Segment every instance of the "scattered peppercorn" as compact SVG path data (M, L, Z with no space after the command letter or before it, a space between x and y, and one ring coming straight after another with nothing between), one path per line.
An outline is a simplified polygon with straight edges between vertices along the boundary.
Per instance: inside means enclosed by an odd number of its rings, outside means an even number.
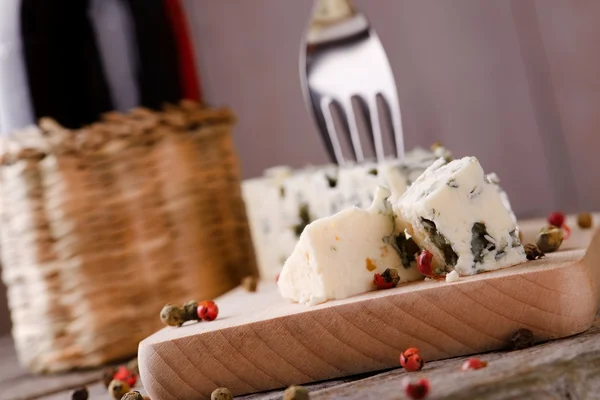
M185 321L185 314L183 308L168 304L163 307L160 314L161 321L168 326L181 326Z
M113 376L113 380L119 380L127 383L130 387L134 387L137 381L137 376L134 372L129 370L126 366L121 366Z
M304 387L295 385L287 388L284 392L283 396L283 400L309 400L310 396L309 397L309 393Z
M108 391L114 400L119 400L131 389L127 383L122 381L117 380L113 380L110 384L108 388Z
M199 305L197 309L197 313L198 317L204 321L212 321L216 319L218 315L218 308L214 301L206 300L199 303Z
M422 369L424 364L423 360L419 354L414 354L407 358L404 367L408 372L412 372L417 371Z
M394 287L396 287L400 280L400 277L396 269L390 269L388 268L383 272L382 277L387 281L388 281L392 282Z
M526 258L529 260L536 260L545 256L545 254L534 244L528 244L524 246L524 249L526 254Z
M185 321L199 321L199 319L197 313L198 302L194 300L189 300L191 301L186 302L183 307L184 313L184 317Z
M512 350L519 350L531 347L535 344L533 333L528 329L522 328L517 330L511 335L510 340Z
M406 381L405 386L404 384L405 394L411 399L417 400L424 399L428 395L430 387L428 379L423 378L415 382Z
M544 253L550 253L558 250L563 240L563 233L561 229L554 226L542 228L538 234L536 244L539 249Z
M89 396L89 393L87 387L83 387L74 391L72 395L72 400L88 400Z
M409 348L402 352L399 357L401 366L408 372L412 372L420 370L423 368L424 362L420 355L419 349L415 348Z
M487 366L487 362L481 360L477 358L470 358L464 362L461 368L464 371L471 370L475 370L479 369L484 368Z
M233 396L231 392L228 388L221 387L216 389L211 393L211 400L232 400Z
M132 391L122 395L124 396L120 399L123 400L143 400L144 398L139 391Z
M378 289L387 289L392 288L396 286L400 280L398 273L395 269L387 269L381 274L375 272L373 282Z
M246 276L242 281L242 286L249 292L256 292L258 283L258 278L254 276Z
M591 227L592 225L592 217L590 213L585 212L583 213L578 214L577 221L579 227L583 229L587 229Z
M552 212L548 218L548 223L552 226L556 227L565 231L563 238L563 240L567 240L571 234L571 230L567 224L565 223L566 219L565 214L561 212Z
M393 287L393 283L391 282L386 281L381 274L375 272L373 280L373 284L377 287L378 290L382 290L389 289Z
M558 228L562 227L565 221L565 217L564 213L560 212L555 212L551 213L547 220L549 224Z
M420 273L427 277L431 277L435 275L432 269L433 254L424 248L417 257L417 268Z

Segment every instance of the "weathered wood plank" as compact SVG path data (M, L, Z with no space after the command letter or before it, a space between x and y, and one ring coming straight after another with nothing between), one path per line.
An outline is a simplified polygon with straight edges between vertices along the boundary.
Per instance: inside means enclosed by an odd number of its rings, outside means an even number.
M412 377L424 376L431 380L432 388L430 399L466 399L557 398L586 399L600 397L594 394L600 392L600 316L597 315L592 328L580 335L539 345L531 349L515 352L496 352L480 356L491 363L485 370L463 373L457 370L464 358L458 358L428 363L422 372L408 375ZM73 389L88 383L92 400L109 400L105 388L98 381L101 373L97 370L83 371L60 375L32 376L18 365L11 337L0 337L0 400L59 399L69 399ZM313 399L381 397L401 398L403 393L401 380L407 375L401 368L385 372L360 375L306 385L311 392ZM575 228L572 239L564 244L563 248L568 249L585 241L589 233ZM281 399L282 390L240 397L244 399ZM525 239L526 243L532 240L530 228ZM577 225L571 216L569 222L573 228Z
M463 372L458 369L465 358L463 357L428 363L420 373L406 373L400 368L373 375L364 375L306 385L311 392L311 400L332 399L395 398L403 399L402 380L406 377L426 377L431 381L432 391L429 400L487 399L487 400L535 398L554 399L590 399L599 398L600 386L600 314L591 329L573 337L541 344L529 349L514 352L506 351L488 353L479 357L489 362L488 368L478 371ZM73 390L68 389L41 397L5 397L9 399L23 399L62 400L69 399ZM100 382L89 386L91 400L108 400L106 390ZM269 392L240 397L245 400L270 400L281 399L282 391ZM143 389L135 388L143 393Z
M90 395L89 400L112 400L108 393L106 389L102 383L96 383L91 385L87 386ZM72 390L69 390L37 398L40 400L71 400ZM137 390L144 395L147 395L143 388L136 387L135 390Z
M422 371L417 373L407 373L400 368L370 376L364 375L306 385L311 392L311 400L340 399L388 398L403 399L402 380L406 377L414 378L425 377L430 379L432 390L428 400L446 400L479 399L491 400L508 399L589 399L600 398L600 315L598 315L592 328L581 334L573 337L541 344L531 348L519 351L500 351L481 355L480 358L489 362L488 368L477 371L463 372L458 370L465 358L461 357L428 363ZM269 400L282 399L282 390L239 397L245 400ZM87 387L90 391L90 400L108 400L106 390L100 382ZM45 400L61 400L70 399L71 389L38 398ZM20 397L9 397L14 400ZM137 389L144 393L143 389Z
M311 400L340 399L348 400L370 398L385 399L389 398L405 399L402 382L404 378L428 378L431 384L431 391L428 400L471 400L476 399L489 400L512 399L600 399L600 316L597 316L593 327L584 333L570 338L540 344L532 348L518 351L499 351L481 355L480 358L489 362L488 368L477 371L462 372L459 367L466 358L462 357L427 363L422 372L408 373L400 368L355 381L324 388L318 384L306 387L311 390ZM273 400L281 398L282 390L242 397L241 399L249 399Z
M600 282L600 273L590 275L590 269L595 271L600 258L579 262L592 237L597 237L588 252L589 257L600 252L600 233L595 229L583 230L573 225L573 234L559 251L539 260L463 279L456 283L418 282L386 291L377 291L308 308L282 301L274 283L262 283L257 293L249 294L240 288L216 299L222 312L220 319L210 324L190 324L178 329L166 328L145 339L139 346L140 367L146 388L152 396L185 400L208 398L217 385L227 386L236 396L281 388L296 383L303 384L396 367L398 353L406 347L419 346L425 359L436 360L501 349L512 332L521 327L530 329L542 340L562 338L584 331L593 324L598 302L596 289L590 290L590 282ZM524 237L534 239L540 228L548 223L543 220L527 220L520 223Z
M584 333L573 337L541 344L532 348L516 352L501 351L485 354L480 357L490 363L486 369L466 373L458 370L464 357L428 363L421 373L406 374L401 368L377 374L369 374L307 385L313 399L352 399L367 396L386 398L392 395L396 398L402 398L402 378L407 377L427 377L432 383L431 399L449 400L462 399L486 399L537 398L576 399L593 398L600 387L600 317L598 315L593 327ZM0 380L1 399L9 400L39 398L49 400L69 399L73 389L98 376L97 371L48 377L32 377L24 374L12 380L8 371L19 369L15 364L6 362L7 358L3 358ZM101 382L89 385L90 400L107 400L107 394ZM248 400L272 400L281 398L282 390L239 397ZM0 349L5 351L7 339L3 338L0 342ZM9 386L17 382L18 386Z

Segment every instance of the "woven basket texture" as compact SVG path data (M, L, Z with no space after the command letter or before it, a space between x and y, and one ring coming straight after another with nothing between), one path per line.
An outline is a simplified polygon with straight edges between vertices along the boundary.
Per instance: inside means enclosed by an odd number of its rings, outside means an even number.
M20 363L33 372L56 372L100 365L135 355L139 341L162 327L158 314L165 303L182 304L189 300L211 299L235 287L245 276L258 274L240 184L238 161L231 135L236 118L228 108L210 108L186 101L157 111L138 108L126 114L109 113L98 123L75 131L67 130L48 118L41 120L38 125L15 133L2 141L0 172L0 256L3 280L7 288L15 341Z

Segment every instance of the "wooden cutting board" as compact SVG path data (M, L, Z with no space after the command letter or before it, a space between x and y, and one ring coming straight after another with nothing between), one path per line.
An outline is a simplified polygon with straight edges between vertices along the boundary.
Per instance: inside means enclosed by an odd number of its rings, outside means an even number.
M453 283L430 281L415 282L393 289L373 292L312 307L289 303L280 297L274 283L262 283L257 293L248 293L239 287L216 300L220 310L219 319L209 323L192 323L179 328L165 328L140 343L139 350L140 373L144 386L153 400L184 400L207 399L215 388L225 386L238 395L397 367L399 353L409 347L419 347L425 360L434 360L506 348L511 333L520 328L530 329L538 341L552 340L583 332L591 326L597 309L600 277L600 231L579 229L570 217L573 234L557 253L548 254L546 258L501 270L461 279ZM543 220L521 222L525 243L533 242Z

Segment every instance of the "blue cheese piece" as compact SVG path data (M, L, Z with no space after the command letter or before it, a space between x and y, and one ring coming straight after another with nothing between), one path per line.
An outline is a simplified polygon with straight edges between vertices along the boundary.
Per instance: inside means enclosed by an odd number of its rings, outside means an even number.
M507 193L501 188L500 183L500 179L496 173L487 174L485 179L490 183L494 185L496 189L499 193L502 201L505 207L509 213L512 219L516 226L516 230L517 236L519 231L518 222L517 218L512 209Z
M318 219L305 227L290 257L285 262L277 283L281 294L286 299L304 304L313 305L334 299L341 299L369 291L374 289L373 280L375 273L383 273L387 268L396 269L402 282L418 280L423 278L414 264L404 266L400 255L392 244L395 225L391 205L387 200L391 193L386 189L379 187L371 206L367 209L352 207L325 218Z
M369 162L359 164L312 166L299 169L293 169L289 167L276 167L266 170L263 177L246 180L242 183L242 192L246 203L246 207L261 278L271 281L279 274L284 262L291 254L302 231L307 224L317 219L330 216L350 207L368 208L373 200L373 195L378 186L386 186L391 192L390 202L396 203L410 185L430 166L441 157L448 163L451 158L451 152L438 145L434 151L416 148L408 152L403 161L389 159L379 163ZM508 202L508 198L499 184L499 180L495 174L489 174L488 179L498 191L515 224L516 220Z
M480 272L494 270L525 262L525 252L519 240L516 223L504 202L496 184L487 179L476 157L466 157L447 163L443 158L435 162L414 182L394 205L394 210L398 217L398 226L406 228L420 247L429 250L434 256L434 270L455 271L461 276L473 275Z
M288 167L275 167L266 171L263 177L245 180L242 184L242 192L246 205L247 213L261 278L272 281L280 273L283 263L290 256L303 229L308 223L320 218L327 217L350 207L368 208L373 200L373 196L378 186L386 186L391 192L390 201L395 201L418 176L437 159L433 152L420 148L416 148L406 153L404 161L389 159L379 163L369 162L359 164L312 166L294 170Z

